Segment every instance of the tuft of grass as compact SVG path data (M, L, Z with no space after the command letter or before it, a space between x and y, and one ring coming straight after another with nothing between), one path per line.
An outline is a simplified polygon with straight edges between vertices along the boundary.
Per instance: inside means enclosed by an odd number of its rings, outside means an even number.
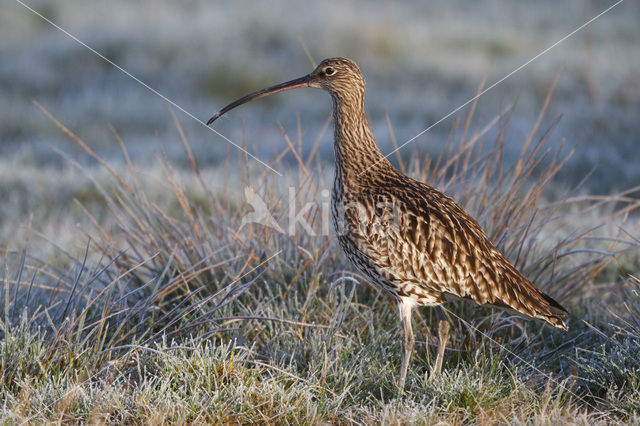
M599 331L601 343L591 349L580 350L579 355L580 366L586 373L586 381L594 394L611 410L624 415L628 413L640 415L640 360L637 355L640 351L640 279L636 276L630 276L627 283L621 308L625 308L623 313L618 313L610 310L613 317L612 331L606 334Z

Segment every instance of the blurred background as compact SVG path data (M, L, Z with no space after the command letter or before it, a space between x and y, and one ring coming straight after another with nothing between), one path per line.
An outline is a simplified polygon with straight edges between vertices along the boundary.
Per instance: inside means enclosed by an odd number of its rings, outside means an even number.
M309 72L313 68L302 46L303 41L315 61L332 56L346 56L358 62L368 82L367 110L384 153L393 150L384 112L388 113L399 143L405 142L474 96L483 78L491 85L611 5L613 1L513 2L507 0L408 2L333 1L312 2L278 1L263 2L161 1L45 1L25 0L26 4L205 122L221 106L247 93ZM161 139L172 163L188 165L165 101L18 3L6 0L0 16L0 172L4 222L15 203L25 204L18 212L36 209L56 173L67 163L53 149L60 149L88 165L88 156L46 118L30 101L33 97L103 157L117 163L123 157L106 123L111 123L122 136L137 166L153 162ZM550 137L552 147L563 141L576 152L555 183L561 186L573 186L597 165L585 188L591 193L607 193L640 184L640 2L627 0L481 97L472 127L477 130L514 102L518 103L507 128L505 146L507 159L521 151L521 146L533 126L554 78L563 71L541 129L546 130L557 116L563 116ZM305 149L310 149L330 113L329 96L310 88L273 96L238 108L214 125L217 130L242 145L245 136L249 151L268 162L287 146L275 121L279 120L287 131L295 134L299 113ZM175 110L202 169L223 164L228 145L223 139L180 111ZM437 153L456 120L463 120L467 107L418 138L422 152ZM328 158L332 155L332 133L325 133L320 153ZM22 185L34 173L44 173L41 179ZM40 188L30 201L23 193ZM409 156L409 146L400 153Z

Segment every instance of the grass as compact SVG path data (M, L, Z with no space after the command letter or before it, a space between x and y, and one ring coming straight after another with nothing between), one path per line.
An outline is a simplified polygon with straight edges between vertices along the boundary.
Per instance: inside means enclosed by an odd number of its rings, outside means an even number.
M370 287L350 267L331 236L323 235L323 190L331 187L331 177L316 148L328 126L309 143L313 147L308 157L302 157L303 134L299 124L294 136L281 126L285 148L272 164L287 173L282 179L240 157L237 166L228 155L224 171L201 170L176 117L172 116L191 170L175 169L160 145L155 174L137 169L116 130L111 129L125 160L124 168L101 159L86 143L43 109L44 113L104 169L100 175L67 155L67 160L92 180L96 190L87 203L77 202L86 219L72 236L86 245L78 255L61 247L62 257L40 259L25 250L3 250L0 388L3 420L16 422L203 423L463 423L619 423L640 421L640 332L638 188L600 197L551 184L569 156L546 148L551 129L539 131L553 88L537 121L522 143L522 153L514 163L503 163L506 129L515 104L480 126L473 123L475 104L461 126L454 126L438 157L428 158L415 147L412 155L395 159L402 170L453 195L476 217L503 252L539 286L570 309L570 330L567 334L535 322L467 304L446 305L453 326L442 374L431 375L436 343L429 330L434 321L432 311L422 308L414 320L419 341L409 372L406 392L399 396L394 384L400 360L401 329L391 297ZM277 222L288 230L289 205L311 205L306 217L313 236L298 224L293 235L255 224L240 226L249 208L230 188L247 186L262 196ZM294 159L290 170L282 161L287 155Z

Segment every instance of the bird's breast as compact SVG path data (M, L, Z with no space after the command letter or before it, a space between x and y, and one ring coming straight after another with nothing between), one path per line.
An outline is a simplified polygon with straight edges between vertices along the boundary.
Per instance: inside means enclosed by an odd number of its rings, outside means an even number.
M387 274L389 263L389 244L394 245L393 234L389 227L389 222L376 207L372 200L368 200L356 191L350 191L336 184L332 196L332 219L339 244L353 264L357 266L360 271L377 281L386 282L392 278Z

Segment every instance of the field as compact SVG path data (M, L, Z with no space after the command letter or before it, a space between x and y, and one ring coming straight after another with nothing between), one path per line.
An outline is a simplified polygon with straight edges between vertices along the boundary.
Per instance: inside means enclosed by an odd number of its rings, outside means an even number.
M275 96L235 111L214 128L270 167L266 167L210 131L180 109L206 121L220 106L248 92L310 71L306 48L314 59L342 55L356 59L367 77L369 116L384 153L393 150L614 3L568 2L548 8L493 2L435 4L315 4L303 12L288 2L251 7L191 2L182 8L168 2L149 3L110 2L34 2L29 5L174 102L170 104L47 23L19 3L5 5L1 22L0 117L0 302L0 418L7 423L78 422L107 423L479 423L639 423L640 419L640 162L640 33L637 3L624 2L390 157L397 167L453 196L477 219L497 246L533 281L571 311L568 333L504 312L458 303L444 305L452 327L442 374L431 374L437 343L435 314L425 307L413 318L417 341L404 394L396 389L402 332L393 298L369 286L342 255L329 225L327 192L332 186L332 136L328 96L311 90Z

